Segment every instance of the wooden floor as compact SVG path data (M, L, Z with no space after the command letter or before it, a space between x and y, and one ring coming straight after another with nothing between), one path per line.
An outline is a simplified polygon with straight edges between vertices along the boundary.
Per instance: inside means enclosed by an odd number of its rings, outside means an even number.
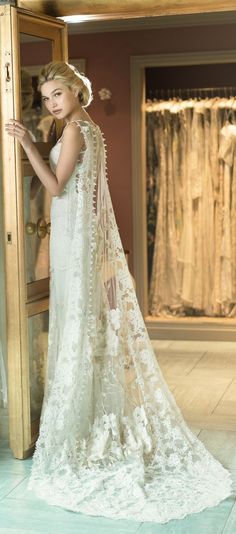
M152 341L158 361L165 379L175 398L178 405L182 412L185 419L195 426L201 428L236 431L236 343L232 342L167 341Z

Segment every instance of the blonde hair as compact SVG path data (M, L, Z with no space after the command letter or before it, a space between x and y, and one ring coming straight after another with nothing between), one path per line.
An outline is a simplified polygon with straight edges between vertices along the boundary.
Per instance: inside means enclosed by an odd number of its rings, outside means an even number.
M74 88L78 88L79 92L78 97L80 102L83 107L87 107L91 102L93 97L92 94L91 82L72 65L65 62L56 61L49 63L43 67L39 75L38 86L39 90L41 90L41 87L45 82L53 80L59 80L65 85L71 89Z

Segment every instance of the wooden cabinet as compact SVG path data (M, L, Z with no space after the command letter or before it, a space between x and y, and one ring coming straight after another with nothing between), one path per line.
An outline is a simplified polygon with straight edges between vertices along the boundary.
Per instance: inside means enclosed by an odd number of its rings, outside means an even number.
M54 60L67 60L67 31L64 22L46 16L34 15L6 4L0 8L0 30L1 44L0 57L1 79L1 142L2 158L1 169L3 188L4 247L7 314L8 389L8 404L10 443L15 458L24 458L32 452L37 436L42 403L46 364L47 346L49 291L49 262L48 253L50 234L50 198L35 175L19 143L5 133L4 124L11 118L22 120L32 132L35 141L43 157L47 160L53 141L52 136L45 135L45 120L43 136L39 126L41 120L47 118L41 106L40 100L34 104L37 91L37 73L44 57L48 58L46 62ZM59 124L54 124L55 137L60 128ZM49 129L52 133L52 123Z

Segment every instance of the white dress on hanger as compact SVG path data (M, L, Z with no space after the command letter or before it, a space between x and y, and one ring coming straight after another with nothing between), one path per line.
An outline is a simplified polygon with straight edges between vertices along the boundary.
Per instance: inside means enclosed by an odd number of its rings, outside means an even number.
M118 519L122 518L163 523L216 505L231 494L231 481L229 473L205 448L187 426L161 374L138 304L119 236L106 180L104 143L99 127L87 121L76 121L84 137L85 146L73 173L61 195L53 198L51 225L51 287L48 370L39 436L34 457L29 487L48 503L86 514ZM51 151L51 165L55 169L59 156L61 145L60 141Z
M191 137L192 125L192 108L184 106L181 115L181 137L182 163L181 167L182 175L182 195L183 217L182 230L180 240L180 244L178 252L178 268L180 284L180 295L182 304L188 307L192 307L193 303L194 275L194 254L195 250L194 245L193 207L192 196L192 176L190 170L190 165L192 153Z
M228 123L221 130L219 153L219 157L223 162L223 196L224 200L223 207L223 217L222 232L223 230L221 245L221 303L226 315L229 313L229 306L232 300L233 293L232 282L232 268L231 245L231 222L230 218L231 198L231 190L232 174L234 159L234 154L236 142L236 126L232 124Z
M153 257L151 278L149 300L151 314L156 315L167 312L168 314L168 309L175 310L180 307L180 301L178 293L179 284L178 280L177 263L177 250L181 221L175 222L175 213L181 216L180 198L178 186L180 179L178 175L179 166L178 141L176 130L178 126L171 116L173 104L167 103L171 109L166 109L159 113L157 124L154 133L158 152L160 157L158 164L158 184L159 194L154 251ZM176 131L172 132L173 122Z
M212 172L213 190L214 212L214 260L213 258L214 271L212 289L212 315L220 315L221 311L221 249L223 210L223 192L222 165L218 157L219 147L219 133L221 126L221 116L218 98L215 98L212 103L211 110L211 123L210 130L211 144L210 159Z

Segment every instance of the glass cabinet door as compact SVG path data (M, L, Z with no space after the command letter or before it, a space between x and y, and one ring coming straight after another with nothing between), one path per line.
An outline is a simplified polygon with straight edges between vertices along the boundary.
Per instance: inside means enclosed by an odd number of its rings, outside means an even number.
M27 457L33 450L38 433L39 421L42 407L47 357L47 350L49 291L50 202L51 198L35 174L21 146L7 135L3 135L2 153L5 241L7 314L8 328L8 382L10 446L16 459ZM67 60L67 36L65 24L61 21L45 16L36 16L11 6L0 7L1 46L0 55L1 68L3 73L1 84L1 104L3 125L11 118L21 120L29 130L44 160L48 163L50 150L60 132L62 125L51 118L43 107L38 89L38 75L42 65L54 60Z
M37 439L38 429L38 421L40 417L43 400L47 363L47 350L48 336L49 314L47 309L46 311L30 316L28 319L28 335L29 357L29 374L30 396L30 415L32 440Z
M36 176L23 176L24 186L24 214L25 236L25 272L27 287L27 296L29 300L32 294L32 287L35 282L39 282L49 278L49 250L50 228L50 209L51 199L49 194ZM41 289L45 289L43 283Z

